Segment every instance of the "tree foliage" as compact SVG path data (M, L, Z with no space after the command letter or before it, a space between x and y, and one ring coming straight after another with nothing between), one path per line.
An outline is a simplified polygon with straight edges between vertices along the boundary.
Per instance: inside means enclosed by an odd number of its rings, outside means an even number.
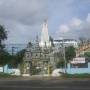
M84 55L85 57L89 57L90 59L90 52L85 52Z
M16 54L16 58L17 64L18 64L23 62L23 58L25 53L25 49L24 49L20 51Z
M0 52L4 47L4 46L2 42L3 41L6 39L7 39L7 34L5 30L4 26L0 25Z
M63 58L59 58L61 59L56 63L56 67L59 68L64 68L64 59Z
M65 52L66 60L68 61L73 59L76 55L75 48L72 46L68 46L70 47L66 47Z
M3 66L9 63L11 59L11 55L7 52L6 51L2 51L1 53L0 51L0 65Z
M2 65L2 66L8 63L8 59L10 59L10 57L9 53L4 50L5 45L3 43L4 40L7 39L7 34L5 29L4 26L0 25L0 65Z
M54 55L56 63L56 67L59 68L63 68L64 66L64 59L62 53L63 52L56 52L58 53L54 53Z
M9 65L9 67L13 67L14 68L18 67L18 63L19 65L23 60L24 55L25 51L25 49L24 49L20 51L15 55L11 55L11 57L8 63Z

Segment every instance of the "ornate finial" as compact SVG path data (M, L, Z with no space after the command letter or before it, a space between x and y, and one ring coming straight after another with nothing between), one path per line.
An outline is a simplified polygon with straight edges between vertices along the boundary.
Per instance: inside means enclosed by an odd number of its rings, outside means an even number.
M47 19L45 19L44 22L47 23Z
M46 24L48 20L47 16L44 20L45 25Z

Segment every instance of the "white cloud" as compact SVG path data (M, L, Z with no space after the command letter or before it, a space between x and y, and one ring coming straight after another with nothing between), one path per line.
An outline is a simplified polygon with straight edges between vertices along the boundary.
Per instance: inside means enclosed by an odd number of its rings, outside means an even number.
M90 29L89 28L90 26L88 22L90 21L90 14L88 14L87 21L85 18L85 21L83 21L78 18L72 18L76 16L83 18L85 14L86 15L90 10L90 5L89 1L85 0L80 1L76 0L42 0L0 0L0 24L4 24L6 28L9 32L8 38L7 42L10 43L19 43L17 42L23 43L32 39L34 40L35 39L35 35L38 31L40 34L41 27L40 29L40 25L44 22L42 22L44 18L49 16L49 32L54 33L57 29L59 26L59 32L60 36L61 34L66 36L70 36L79 35L79 32L80 31L82 30L84 33L82 35L86 34L85 35L90 34L89 33ZM77 33L77 31L78 27L79 29ZM57 25L61 24L60 26ZM81 34L83 32L80 32ZM71 21L70 23L69 20ZM69 19L73 19L71 20ZM84 22L86 21L86 23ZM72 22L72 26L71 24ZM83 28L80 28L81 27Z
M31 40L35 38L32 37L35 37L36 34L34 33L39 32L40 28L40 26L38 26L42 23L42 19L43 20L45 15L47 14L47 10L45 9L46 7L46 1L44 0L0 0L0 24L3 24L6 28L8 32L9 30L8 35L8 40L5 42L10 43L26 43L26 42Z
M90 13L89 13L86 19L86 21L90 23Z
M60 33L67 33L71 31L71 30L75 30L76 29L81 28L81 26L83 22L83 21L77 18L73 18L70 22L69 24L65 25L60 25L59 30Z
M58 32L59 36L61 35L62 36L66 36L70 37L70 35L72 39L73 37L76 38L81 37L85 37L90 38L90 12L85 19L86 20L82 20L78 18L75 18L71 19L71 21L65 25L60 25L59 28Z
M69 32L70 28L66 25L61 25L59 28L59 32L61 33L65 33Z
M73 18L71 21L70 26L73 27L79 27L82 23L82 21L81 20L77 18Z

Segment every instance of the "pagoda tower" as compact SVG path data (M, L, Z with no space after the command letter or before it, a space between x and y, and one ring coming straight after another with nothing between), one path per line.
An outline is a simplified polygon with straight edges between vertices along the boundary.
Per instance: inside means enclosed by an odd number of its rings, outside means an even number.
M41 48L47 47L47 48L51 47L51 43L49 39L48 31L48 27L47 20L44 20L44 22L42 28L41 39L39 44Z

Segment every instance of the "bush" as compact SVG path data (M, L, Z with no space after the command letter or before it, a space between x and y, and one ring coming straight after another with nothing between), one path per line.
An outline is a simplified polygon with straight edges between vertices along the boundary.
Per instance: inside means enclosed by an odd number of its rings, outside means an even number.
M63 74L62 77L69 78L90 78L90 74L84 73L86 74Z
M0 77L15 77L17 76L13 75L6 73L0 73Z

